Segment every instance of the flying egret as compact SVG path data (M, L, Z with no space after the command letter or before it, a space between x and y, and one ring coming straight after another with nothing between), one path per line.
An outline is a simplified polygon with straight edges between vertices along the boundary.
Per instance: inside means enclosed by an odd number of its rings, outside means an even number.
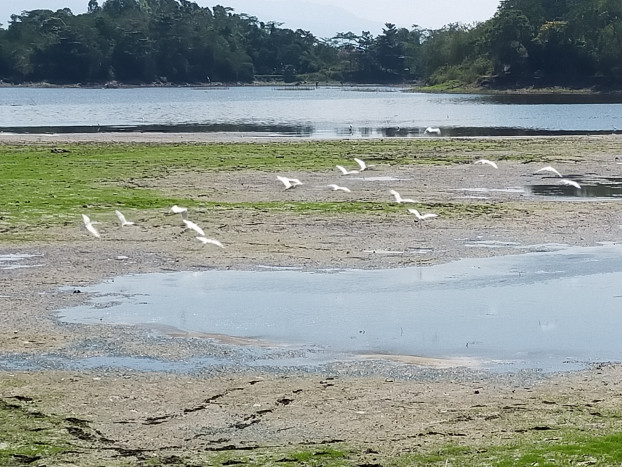
M546 166L534 172L534 173L545 172L551 172L555 174L560 177L562 177L562 174L554 168L551 166Z
M186 219L187 217L187 213L188 209L183 207L180 207L176 205L175 205L171 207L171 211L176 214L181 214L183 219Z
M369 169L369 168L366 163L362 160L358 158L354 158L354 161L358 164L360 168L360 172L364 171Z
M335 184L330 184L329 187L333 188L333 191L343 191L349 193L352 191L349 188Z
M93 235L98 238L101 238L99 233L95 228L93 224L94 224L87 215L83 214L82 215L83 221L86 229L89 232Z
M212 244L217 246L221 248L225 248L223 244L219 241L215 239L207 238L203 236L197 236L195 238L203 243L203 245Z
M424 132L424 134L432 134L440 136L441 135L441 131L440 128L436 127L427 127Z
M202 236L205 236L205 234L201 227L200 227L195 223L187 219L183 219L183 221L187 228L193 230Z
M559 182L561 185L572 186L578 189L581 189L581 185L578 183L572 180L567 179L563 179Z
M344 167L340 165L336 165L336 166L342 173L344 175L356 174L360 172L357 170L348 170Z
M496 163L487 159L479 159L474 162L476 164L486 164L491 166L496 169L498 169L498 167Z
M418 221L419 220L424 220L433 218L438 217L438 215L433 213L420 214L418 210L410 208L408 211L413 214L414 214Z
M402 198L400 194L395 190L391 189L390 192L395 198L395 199L398 204L405 203L414 203L417 201L410 199Z
M299 179L294 178L290 178L281 176L277 176L277 179L282 182L285 186L286 190L297 186L302 184Z
M120 211L116 210L115 211L115 212L121 223L121 227L126 226L134 225L134 222L128 221L127 220L123 214Z

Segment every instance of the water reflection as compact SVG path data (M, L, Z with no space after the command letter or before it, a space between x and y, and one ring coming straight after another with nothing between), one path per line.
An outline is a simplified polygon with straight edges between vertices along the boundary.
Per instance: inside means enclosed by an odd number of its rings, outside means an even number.
M351 130L345 127L337 127L320 131L312 125L277 125L249 124L186 124L164 125L119 125L71 126L24 126L18 127L12 126L0 128L0 133L17 134L121 133L137 132L144 133L213 133L218 132L241 133L254 133L259 135L327 139L334 138L411 138L420 137L433 138L439 136L431 136L424 133L425 128L361 127ZM520 128L490 127L451 127L447 126L442 129L441 137L474 137L497 136L553 136L622 134L622 131L614 130L555 130Z
M618 132L617 128L622 128L622 105L620 96L595 96L523 95L519 96L415 93L402 88L329 86L316 88L263 86L258 87L202 88L136 88L130 89L44 88L0 88L0 131L11 132L48 133L111 131L151 131L200 132L221 131L271 133L287 136L300 136L317 138L424 137L423 131L427 126L440 127L443 136L495 136L561 134L594 134Z
M622 359L622 344L617 331L622 325L620 284L622 280L622 245L605 245L592 248L569 248L558 251L474 260L464 260L439 266L378 271L347 270L314 272L273 270L256 272L244 271L214 271L126 276L82 291L91 294L90 305L60 311L59 318L65 322L163 325L186 331L233 336L293 346L319 346L336 353L400 355L446 358L468 358L484 364L495 361L512 362L522 367L559 369L567 360L589 362Z
M150 133L154 132L163 133L228 132L237 133L242 132L270 134L289 136L310 137L314 132L314 128L310 126L280 125L226 124L179 124L177 125L111 125L77 126L7 127L3 129L6 133L29 134L52 134L75 133L101 133L116 132L120 133L135 132Z
M515 105L536 105L559 104L607 104L622 103L622 94L616 93L597 93L593 94L573 93L539 93L504 94L495 94L481 95L481 99L486 102L492 102L500 104Z
M526 188L529 193L540 196L554 196L584 198L618 198L622 197L622 178L616 177L606 177L596 180L590 180L590 184L581 182L581 189L577 189L571 186L567 186L556 184L545 184L531 185Z

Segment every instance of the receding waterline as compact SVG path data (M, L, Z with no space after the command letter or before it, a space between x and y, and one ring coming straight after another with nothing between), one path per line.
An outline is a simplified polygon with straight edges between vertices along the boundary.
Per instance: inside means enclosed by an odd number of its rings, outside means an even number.
M60 321L73 323L166 326L189 332L225 335L278 345L319 346L334 354L410 356L489 362L513 363L522 368L561 369L566 362L622 361L622 344L618 331L622 325L622 245L611 244L588 248L570 248L559 251L460 261L439 266L385 270L302 271L290 270L181 272L125 276L81 291L90 294L89 303L83 306L62 310L58 314Z
M338 126L305 124L299 125L290 123L274 124L234 123L187 123L183 124L89 125L41 126L0 126L0 134L65 134L82 133L86 134L107 133L237 133L298 138L332 139L339 138L429 138L423 127L359 126L352 128L346 125ZM620 134L617 130L576 129L570 130L539 128L507 127L471 127L445 126L442 130L442 137L479 137L548 136L599 135Z

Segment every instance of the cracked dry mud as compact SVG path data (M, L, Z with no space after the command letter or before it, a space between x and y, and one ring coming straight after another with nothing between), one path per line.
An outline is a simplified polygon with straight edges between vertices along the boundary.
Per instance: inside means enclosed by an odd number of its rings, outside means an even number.
M496 375L463 368L405 364L378 360L329 365L320 370L283 368L258 371L235 365L236 345L181 333L168 335L141 327L63 325L54 318L54 311L86 301L79 287L125 274L217 268L255 269L263 265L314 268L382 268L430 265L466 257L521 253L549 243L590 246L603 242L618 242L622 234L622 210L617 201L575 199L561 202L512 190L543 179L532 175L541 165L506 161L492 175L488 166L458 166L378 167L367 175L379 180L347 179L353 194L335 193L322 187L346 179L331 172L305 173L305 186L283 192L271 173L174 173L165 178L140 182L181 196L179 181L203 200L327 200L335 197L390 201L389 188L427 204L472 203L478 207L471 216L467 211L416 224L410 214L373 212L340 216L322 213L305 214L196 208L192 218L227 245L224 250L202 247L167 211L125 212L137 225L134 229L118 229L112 211L109 219L100 218L102 241L93 239L77 223L49 230L46 241L24 244L0 242L0 254L32 254L15 269L0 269L0 347L3 357L28 364L45 361L44 356L57 355L75 359L105 355L150 357L175 362L199 355L231 356L233 365L198 369L192 373L140 372L111 367L72 371L52 364L31 370L0 369L0 405L53 425L69 434L73 448L51 458L15 460L42 464L113 465L128 462L138 465L156 457L161 464L207 465L210 453L228 453L241 459L265 449L284 451L346 445L353 465L380 464L391 458L448 442L476 446L509 440L535 430L554 429L567 423L570 412L598 420L597 413L619 410L621 367L605 363L583 372L549 375L536 372ZM594 138L594 152L554 161L558 171L604 177L621 177L622 169L615 158L622 150L620 137ZM467 245L483 241L498 242L499 248L478 248Z

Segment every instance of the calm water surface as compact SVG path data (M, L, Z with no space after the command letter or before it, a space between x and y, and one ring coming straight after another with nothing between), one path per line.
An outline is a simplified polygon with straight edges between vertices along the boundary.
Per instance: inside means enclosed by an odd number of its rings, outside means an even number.
M565 248L561 250L473 260L463 260L439 266L372 271L358 270L339 270L308 272L296 270L182 272L125 276L81 291L90 294L90 304L60 311L58 316L63 322L94 324L98 323L164 326L186 331L234 336L276 345L300 347L317 346L336 354L377 354L466 359L486 368L531 368L557 370L579 363L622 360L622 339L618 336L622 325L622 245L604 245L590 248Z
M108 131L244 131L268 134L322 138L350 137L420 137L427 126L440 127L445 136L546 134L555 133L610 133L622 128L622 105L620 96L501 96L412 93L400 88L372 87L249 87L92 89L80 88L0 88L0 132L85 132Z

